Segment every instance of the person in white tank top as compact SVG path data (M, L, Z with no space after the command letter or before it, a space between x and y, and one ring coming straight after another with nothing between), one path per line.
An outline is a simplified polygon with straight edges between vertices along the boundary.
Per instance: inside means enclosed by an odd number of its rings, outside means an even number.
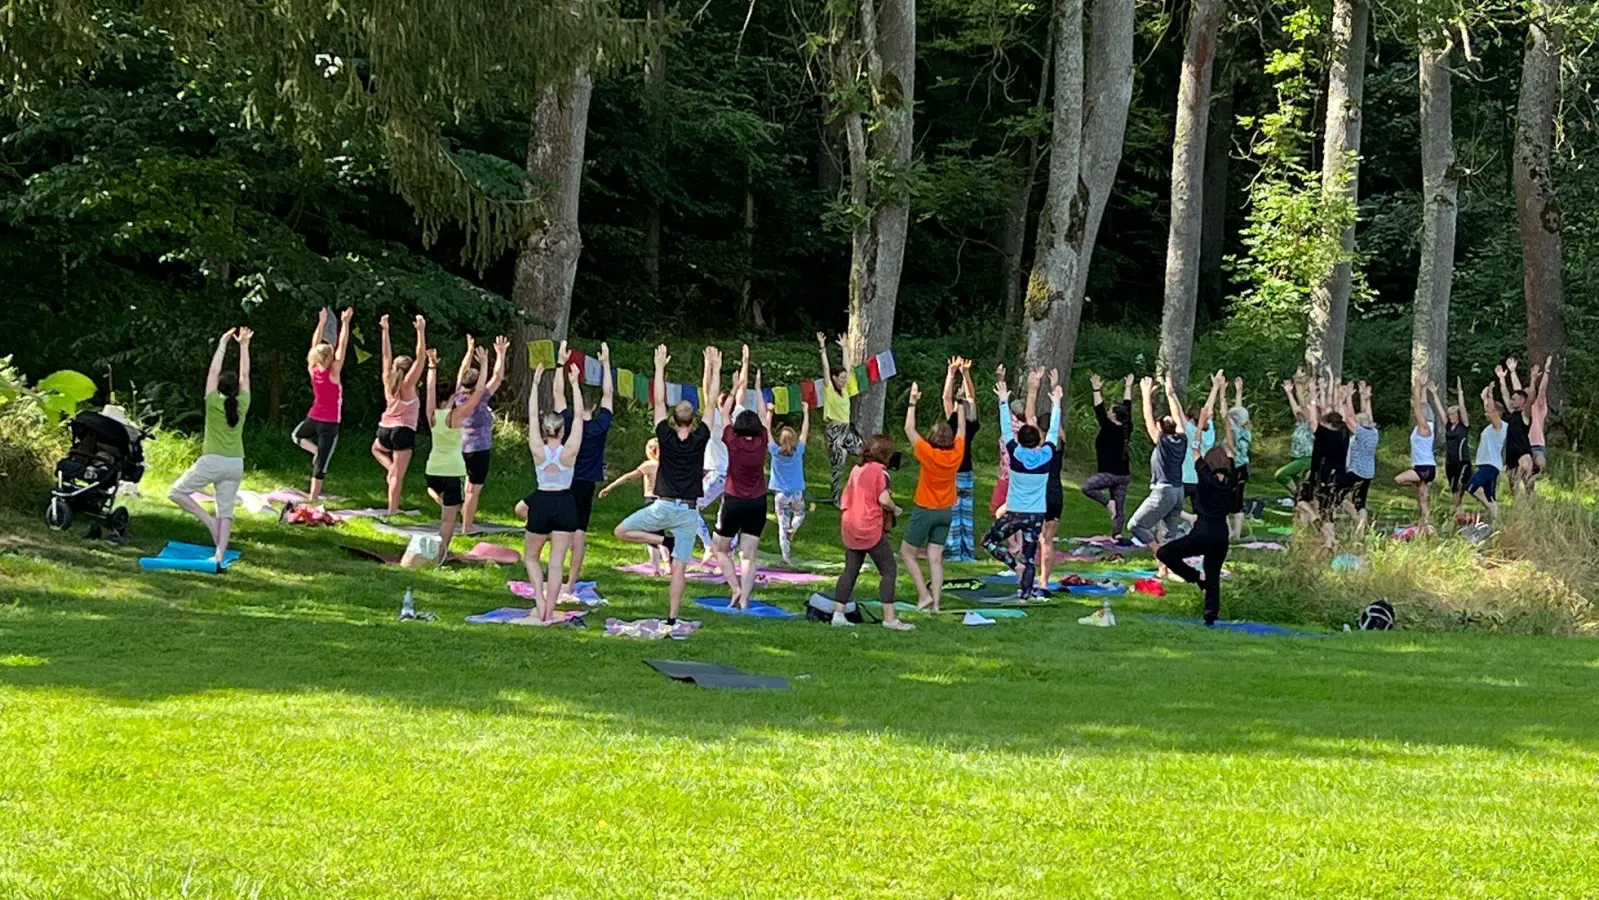
M1436 423L1447 420L1442 402L1427 375L1423 373L1413 384L1411 395L1411 407L1413 427L1410 437L1411 467L1395 476L1394 483L1402 487L1414 486L1417 492L1418 522L1422 529L1431 531L1430 491L1437 474L1436 445L1438 434Z
M538 403L539 391L545 368L541 365L535 370L533 385L529 395L529 445L535 465L536 489L517 504L516 513L526 520L524 553L528 580L536 592L535 616L539 625L553 622L564 577L564 565L579 523L577 508L571 490L575 464L582 446L584 429L576 426L563 442L564 419L553 411L541 416ZM575 365L569 371L574 421L581 422L584 412L581 390L582 374ZM547 542L551 548L547 575L540 565L539 557Z
M1483 390L1481 397L1488 423L1481 432L1475 462L1476 468L1465 491L1481 503L1488 513L1490 523L1497 522L1498 510L1496 493L1499 476L1505 466L1504 445L1507 428L1503 416L1503 407L1493 398L1491 385Z

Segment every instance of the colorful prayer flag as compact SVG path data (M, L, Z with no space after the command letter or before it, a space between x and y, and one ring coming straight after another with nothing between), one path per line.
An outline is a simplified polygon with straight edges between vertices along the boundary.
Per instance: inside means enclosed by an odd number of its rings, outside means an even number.
M789 389L785 386L780 386L772 389L773 397L773 401L772 406L774 414L781 415L786 415L789 411Z
M536 368L541 365L547 368L553 368L555 364L555 345L553 340L544 340L528 341L529 368Z
M639 402L653 407L654 397L650 378L642 374L634 374L635 386L635 399Z
M355 356L358 364L363 364L372 357L371 353L365 351L358 346L354 346L354 350Z
M816 380L803 382L801 385L801 398L808 408L815 408L819 406L821 393L819 389L820 379Z
M857 375L855 370L850 370L847 375L845 389L845 393L846 397L852 398L858 395L862 389L860 380L857 379Z
M769 408L774 405L775 397L774 389L770 388L763 388L761 392L763 401Z
M882 352L875 357L878 364L881 379L885 380L897 376L897 367L891 348Z
M666 386L666 405L673 406L682 401L683 397L683 385L678 383L669 383Z
M635 397L635 385L634 375L631 371L618 368L614 376L614 381L617 392L620 396L630 399Z
M689 402L697 411L700 407L699 389L693 385L684 384L682 388L682 400Z
M875 356L868 359L866 364L868 379L869 382L874 384L882 381L879 359Z
M595 357L586 357L583 363L584 383L591 386L597 386L603 383L604 365Z

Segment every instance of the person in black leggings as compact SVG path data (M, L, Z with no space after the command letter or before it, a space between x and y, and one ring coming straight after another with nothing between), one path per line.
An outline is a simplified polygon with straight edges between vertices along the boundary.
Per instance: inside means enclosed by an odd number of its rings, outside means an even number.
M1160 546L1156 554L1159 561L1185 581L1199 584L1203 592L1204 621L1207 626L1215 624L1219 614L1222 568L1229 549L1229 530L1227 521L1232 495L1234 440L1230 420L1224 417L1225 443L1201 454L1197 441L1191 446L1198 478L1195 497L1196 522L1188 534ZM1189 556L1202 556L1203 571L1197 570L1185 561ZM1217 374L1217 390L1224 388L1224 376Z

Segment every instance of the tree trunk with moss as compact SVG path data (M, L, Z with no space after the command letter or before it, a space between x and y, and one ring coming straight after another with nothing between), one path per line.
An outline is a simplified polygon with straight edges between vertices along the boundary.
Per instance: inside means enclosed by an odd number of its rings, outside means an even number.
M1513 174L1518 224L1522 245L1528 352L1532 361L1542 364L1546 357L1553 357L1556 364L1548 386L1551 406L1557 409L1564 403L1563 364L1566 353L1566 334L1563 315L1562 243L1563 214L1554 186L1550 159L1559 89L1563 26L1552 17L1559 11L1559 2L1535 3L1524 53L1513 158Z
M1458 181L1452 137L1452 89L1450 80L1447 35L1424 33L1418 53L1422 179L1422 224L1419 265L1415 295L1411 369L1412 381L1424 375L1446 392L1448 384L1447 361L1449 309L1451 298L1458 202Z

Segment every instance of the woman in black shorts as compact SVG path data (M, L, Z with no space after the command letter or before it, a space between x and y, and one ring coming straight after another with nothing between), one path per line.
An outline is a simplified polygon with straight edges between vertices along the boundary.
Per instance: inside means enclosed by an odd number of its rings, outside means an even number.
M742 367L731 392L722 402L722 419L733 423L724 427L722 438L728 450L728 467L721 511L715 529L714 550L728 579L732 605L747 610L753 592L757 570L756 556L767 519L767 475L765 469L769 442L770 409L765 402L758 375L754 395L757 409L732 414L734 399L744 396L750 354L745 346ZM736 584L731 562L735 542L742 561Z
M399 513L404 482L415 446L415 437L421 406L417 385L426 367L425 319L419 315L415 317L416 346L414 356L393 356L388 315L380 318L382 358L382 375L385 406L371 450L374 457L385 470L387 482L387 514L392 515Z
M1313 379L1306 417L1318 424L1314 434L1311 466L1303 483L1299 503L1301 514L1308 520L1319 520L1325 549L1331 550L1335 546L1334 519L1342 498L1339 486L1346 472L1349 439L1355 425L1355 415L1352 406L1353 387L1330 382L1324 385Z
M525 518L525 564L529 582L536 594L535 620L542 625L552 623L564 578L563 566L579 523L577 508L571 489L577 457L582 445L584 429L575 427L563 443L564 419L553 412L540 416L537 396L544 371L542 365L536 369L528 403L529 437L537 485L516 507L517 515ZM581 391L582 372L574 365L571 371L572 409L580 421L583 411ZM539 559L546 542L551 548L547 575L540 565Z
M1446 443L1446 475L1453 496L1455 517L1457 522L1461 519L1466 492L1473 475L1472 455L1470 445L1470 420L1465 401L1461 380L1457 376L1456 397L1458 402L1447 410Z

